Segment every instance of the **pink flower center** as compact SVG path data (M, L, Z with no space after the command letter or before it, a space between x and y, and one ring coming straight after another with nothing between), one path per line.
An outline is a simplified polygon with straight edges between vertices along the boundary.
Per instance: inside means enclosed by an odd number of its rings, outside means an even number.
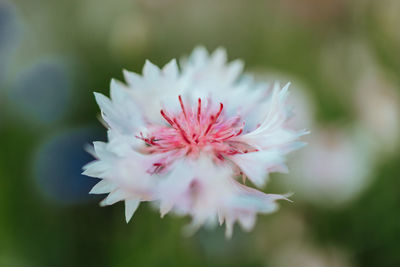
M179 98L180 110L176 113L170 113L162 109L160 112L167 125L149 125L149 134L145 136L141 133L137 137L146 143L145 152L150 154L172 152L162 161L169 161L181 156L197 156L201 151L210 153L214 156L216 160L224 160L224 156L233 155L239 153L247 153L251 148L232 139L242 133L244 125L239 116L229 117L225 116L222 102L218 106L213 105L211 101L207 101L206 105L202 105L202 100L199 98L196 105L190 107L184 104L180 95ZM158 162L154 166L163 167L166 162Z

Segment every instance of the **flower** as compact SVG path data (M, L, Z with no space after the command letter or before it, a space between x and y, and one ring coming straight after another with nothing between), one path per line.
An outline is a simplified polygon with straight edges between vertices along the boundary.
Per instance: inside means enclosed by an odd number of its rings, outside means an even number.
M370 184L371 172L375 163L373 157L374 151L369 147L370 138L363 128L354 127L348 128L337 125L326 125L322 128L313 128L313 141L307 149L301 151L291 165L294 174L286 180L296 192L297 197L319 206L324 207L337 207L342 206L357 198Z
M295 131L287 127L287 119L291 114L285 105L289 84L281 88L277 82L270 91L268 85L255 83L250 76L240 77L244 63L238 60L228 63L225 50L218 49L210 55L203 47L195 49L189 58L181 61L181 71L174 59L161 69L146 60L142 76L132 72L124 71L127 86L112 79L110 99L99 93L95 93L96 100L100 107L103 119L108 129L108 142L94 142L93 154L96 160L84 166L84 175L103 179L89 192L95 194L109 194L100 204L111 205L119 201L125 201L126 221L130 220L141 201L153 201L159 205L161 217L171 211L181 215L191 215L193 230L206 223L218 221L226 224L226 236L231 236L234 223L238 222L247 231L253 227L257 213L271 213L277 209L276 200L287 198L283 195L266 194L243 184L247 178L256 186L263 187L270 172L287 170L284 160L285 154L303 145L297 139L307 131Z

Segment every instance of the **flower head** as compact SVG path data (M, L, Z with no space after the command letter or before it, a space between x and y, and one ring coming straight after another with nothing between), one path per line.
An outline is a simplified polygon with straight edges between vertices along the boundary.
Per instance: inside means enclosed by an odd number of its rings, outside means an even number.
M127 223L131 218L141 201L153 201L158 203L162 217L170 211L183 215L190 215L195 228L209 222L218 221L222 225L225 221L227 237L232 234L233 225L237 220L246 231L253 227L257 213L270 213L277 209L276 200L287 198L282 195L266 194L253 188L243 185L247 178L256 186L265 186L269 172L286 171L284 156L289 152L301 146L301 142L295 141L306 131L295 131L289 128L287 121L291 113L286 106L289 83L282 88L276 82L270 90L268 85L255 83L250 76L241 77L243 63L239 61L228 62L224 49L218 49L210 55L201 47L195 49L189 58L181 62L181 70L174 59L161 69L147 61L143 69L143 76L126 71L124 73L127 85L111 80L111 99L95 92L96 100L100 107L103 119L108 129L108 142L94 142L93 156L97 159L84 167L84 174L102 179L90 192L96 194L109 193L101 205L109 205L125 200Z

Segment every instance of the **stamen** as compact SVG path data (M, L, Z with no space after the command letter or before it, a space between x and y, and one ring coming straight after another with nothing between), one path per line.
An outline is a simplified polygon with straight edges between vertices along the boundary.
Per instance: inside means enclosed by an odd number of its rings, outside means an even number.
M223 105L224 104L220 103L220 108L217 114L216 113L215 122L217 120L221 113L223 109Z
M243 131L243 129L240 129L239 131L228 136L222 139L222 140L226 140L232 138L232 137L240 135Z
M220 108L215 117L212 114L210 117L211 120L204 134L202 135L207 135L207 134L210 130L212 125L216 122L221 113L223 109L223 105L224 104L220 103Z
M162 163L155 162L157 163L153 163L153 168L148 169L147 172L148 173L152 175L155 174L160 173L163 169L164 167Z
M198 103L197 116L197 120L200 124L201 109L201 100L202 99L198 98Z
M140 137L139 135L135 135L135 137L141 140L143 140L146 144L150 146L151 145L157 145L156 141L158 141L154 136L150 138L148 138L144 137L143 133L141 131L140 133Z
M174 125L173 121L167 116L163 110L160 111L160 112L164 119L172 126Z
M191 107L186 103L184 103L182 96L178 96L181 111L180 109L177 113L170 113L162 108L159 113L169 125L153 125L152 130L147 137L140 132L136 137L144 141L147 153L151 154L156 153L164 153L174 151L177 153L173 158L199 154L204 148L208 151L212 151L216 160L224 161L226 156L240 153L246 153L247 148L233 139L230 139L243 133L244 123L240 124L240 116L236 116L228 118L222 113L224 106L221 102L217 110L210 100L203 105L201 98L198 98L197 106ZM163 171L169 163L160 162L156 162L149 171L154 173L158 173Z
M173 119L175 120L173 120L179 131L180 131L181 135L185 141L186 142L189 144L191 143L188 138L185 131L183 129L175 118Z
M239 135L243 132L243 128L242 128L233 136L238 136Z
M184 105L182 99L181 95L178 96L178 97L182 111L184 115L185 119L187 119L187 117Z
M223 161L224 159L224 157L219 153L217 155L216 153L216 157L220 160Z

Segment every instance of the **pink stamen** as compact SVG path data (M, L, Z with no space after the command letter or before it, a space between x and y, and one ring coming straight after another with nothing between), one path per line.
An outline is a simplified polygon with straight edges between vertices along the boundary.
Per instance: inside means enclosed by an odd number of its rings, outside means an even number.
M178 97L180 104L181 108L185 118L187 119L187 117L184 105L182 99L181 95L178 96Z
M220 103L220 108L216 116L215 120L217 120L221 113L223 109L223 105L224 104Z
M174 125L173 121L167 116L163 110L160 111L160 112L164 119L172 126Z
M197 116L197 120L200 124L201 109L201 100L202 99L198 98L198 103Z
M213 125L214 125L221 113L223 108L223 105L224 104L220 103L220 108L216 115L215 116L211 115L210 117L211 121L206 130L204 134L205 135L207 135L210 130L212 126Z
M189 144L191 143L186 134L186 133L175 118L173 119L175 120L173 120L175 124L179 130L182 136L186 143L187 142Z
M165 154L165 158L153 165L151 172L156 173L162 171L176 159L185 156L196 156L202 151L210 151L214 156L216 161L224 161L226 156L245 153L248 151L254 151L254 148L236 141L233 138L242 134L243 132L244 123L240 123L240 116L228 117L223 112L224 105L221 102L217 111L209 98L207 105L202 106L202 100L198 98L197 105L191 108L188 104L183 102L182 95L178 97L180 107L180 111L175 113L170 113L164 110L160 110L160 114L169 125L150 125L151 130L149 136L145 136L141 133L136 137L144 141L147 146L145 149L149 154Z
M243 132L243 128L242 128L233 136L238 136Z

